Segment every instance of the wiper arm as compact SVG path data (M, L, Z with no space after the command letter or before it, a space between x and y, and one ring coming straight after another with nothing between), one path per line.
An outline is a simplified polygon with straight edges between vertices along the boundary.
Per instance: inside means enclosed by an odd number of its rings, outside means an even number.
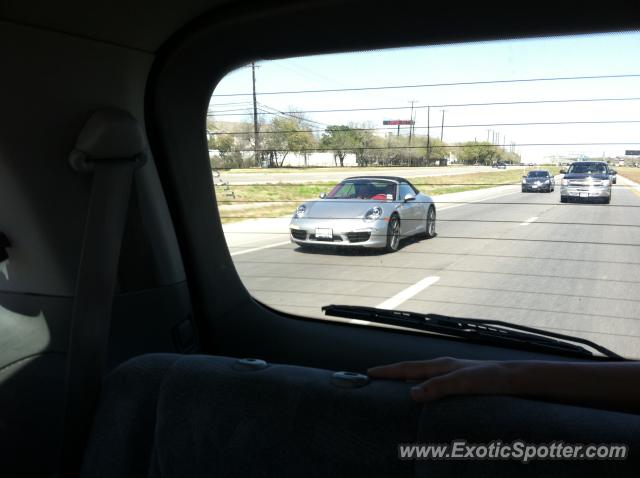
M609 359L624 360L621 356L610 350L586 339L557 333L502 321L462 318L433 314L425 314L403 311L380 309L373 307L341 305L328 305L321 308L326 315L360 320L397 326L441 334L496 345L515 344L528 349L547 351L551 350L556 352L590 358L596 356L587 347L597 351Z

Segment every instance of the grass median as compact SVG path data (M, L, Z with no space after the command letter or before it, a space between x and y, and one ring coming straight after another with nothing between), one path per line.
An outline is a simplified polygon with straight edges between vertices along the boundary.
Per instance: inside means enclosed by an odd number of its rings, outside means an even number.
M619 167L615 168L618 174L628 179L637 183L640 183L640 168L626 167Z
M329 191L339 182L335 181L326 181L303 184L280 183L270 184L230 185L229 189L233 192L234 197L226 196L229 192L220 186L216 186L216 193L222 222L227 223L256 218L278 217L292 214L297 205L302 202L318 198L320 193ZM422 177L405 177L410 181L423 193L434 196L438 195L482 189L505 185L519 185L524 171L520 168L495 172L482 172L465 174ZM552 167L543 167L554 174L558 174L560 168Z

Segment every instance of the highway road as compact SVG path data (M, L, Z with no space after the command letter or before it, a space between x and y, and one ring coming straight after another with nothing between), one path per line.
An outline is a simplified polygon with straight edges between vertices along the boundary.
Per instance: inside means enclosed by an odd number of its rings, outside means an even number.
M405 168L400 167L388 168L332 168L321 170L306 170L281 172L272 169L260 170L253 170L249 172L232 172L220 171L220 177L213 177L216 184L222 180L234 185L262 184L283 182L290 183L310 183L322 181L339 181L350 176L365 174L370 174L374 176L386 175L406 177L428 177L465 174L479 172L498 172L502 170L484 166L458 166L454 167L445 167ZM525 167L517 166L510 166L510 169L525 169Z
M288 242L288 218L268 219L225 225L226 237L237 269L246 286L258 300L283 311L314 317L323 317L319 307L333 303L374 306L475 318L504 320L588 338L628 357L640 358L640 191L619 178L611 204L561 204L558 187L554 193L521 193L516 185L449 195L438 198L438 236L429 240L406 240L400 251L392 254L342 249L303 250Z

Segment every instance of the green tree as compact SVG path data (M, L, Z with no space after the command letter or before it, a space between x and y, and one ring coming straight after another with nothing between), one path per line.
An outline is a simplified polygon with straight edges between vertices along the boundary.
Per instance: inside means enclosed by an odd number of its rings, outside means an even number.
M347 154L353 152L359 144L356 138L356 132L350 126L342 125L331 125L326 127L325 132L320 141L321 147L332 150L334 155L334 161L337 167L339 161L342 168L344 165L344 160Z
M300 118L289 118L277 117L265 128L264 133L261 137L261 149L265 151L270 167L281 167L290 152L306 155L310 150L316 147L316 142L315 138L308 127L304 124L304 120Z
M358 166L365 167L372 163L374 160L373 148L378 147L384 143L380 141L382 139L373 135L369 125L365 124L361 125L354 125L352 128L352 141L353 151L356 157L356 163Z
M219 167L229 168L242 166L242 157L237 145L235 136L230 134L215 134L209 141L209 148L218 152L218 160L214 157L211 161L212 168Z
M469 141L471 142L460 143L457 152L458 159L465 164L473 164L477 163L487 165L500 158L499 148L488 142L483 142Z

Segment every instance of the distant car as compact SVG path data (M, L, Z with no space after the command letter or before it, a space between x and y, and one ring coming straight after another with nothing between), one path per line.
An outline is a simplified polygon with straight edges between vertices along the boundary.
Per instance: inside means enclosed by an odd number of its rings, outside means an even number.
M610 169L610 173L611 183L613 184L617 184L617 171L612 169Z
M506 163L501 162L497 162L493 164L492 167L500 169L506 169L507 167Z
M416 235L432 238L436 235L436 207L431 197L421 193L407 180L399 177L385 176L372 177L358 176L345 179L337 185L327 194L322 193L319 200L309 201L298 206L289 225L291 241L303 247L323 245L344 246L360 246L370 248L383 248L390 252L398 251L401 238Z
M534 167L534 163L528 163L528 166L532 167L533 165Z
M555 180L553 175L548 170L534 170L528 172L528 174L522 178L522 192L545 192L549 193L555 190Z
M566 172L561 171L564 175L561 184L561 202L567 202L571 200L599 200L607 204L611 201L611 186L612 182L611 177L610 170L606 162L598 161L581 161L572 163Z

